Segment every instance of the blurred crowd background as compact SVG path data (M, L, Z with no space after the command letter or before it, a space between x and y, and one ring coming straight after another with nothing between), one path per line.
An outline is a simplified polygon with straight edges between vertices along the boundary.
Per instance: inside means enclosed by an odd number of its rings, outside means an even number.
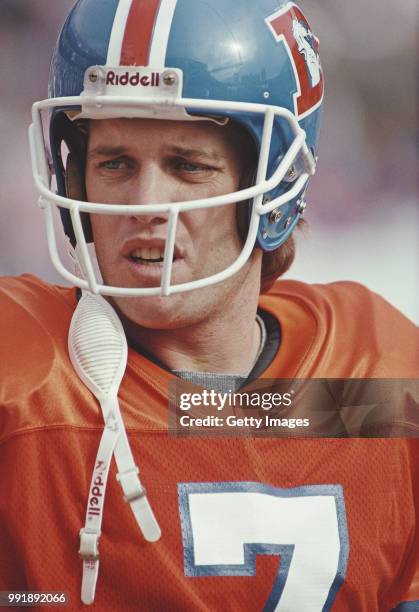
M413 320L419 323L419 230L417 136L418 82L417 31L419 7L417 0L406 0L398 3L379 0L300 0L300 4L320 39L320 47L326 82L326 94L318 173L310 186L307 213L308 229L297 237L297 259L287 276L311 282L325 282L350 279L362 282L388 299ZM0 7L0 145L1 153L0 176L0 274L12 275L31 272L51 281L62 282L49 262L42 215L36 205L37 196L32 185L27 137L31 102L46 97L49 61L58 30L74 0L1 0Z

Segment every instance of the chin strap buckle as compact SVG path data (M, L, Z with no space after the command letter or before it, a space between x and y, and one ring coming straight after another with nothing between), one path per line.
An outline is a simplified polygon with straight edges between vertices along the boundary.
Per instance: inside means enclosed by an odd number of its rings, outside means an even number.
M138 477L139 472L139 468L136 466L128 469L117 474L116 477L119 482L124 493L123 497L126 502L131 503L146 496L146 489L142 485Z
M98 546L101 532L93 529L85 528L80 529L80 548L78 552L79 556L83 561L83 573L81 591L81 599L84 604L88 605L94 602L95 592L99 569L99 550Z
M79 557L84 561L99 561L99 540L102 532L93 529L85 528L85 527L80 530L80 547L78 553Z

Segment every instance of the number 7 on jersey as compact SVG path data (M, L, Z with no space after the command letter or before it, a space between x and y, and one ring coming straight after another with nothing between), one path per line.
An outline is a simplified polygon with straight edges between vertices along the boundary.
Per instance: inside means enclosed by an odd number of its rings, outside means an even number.
M223 483L183 483L178 486L184 553L185 575L193 577L202 576L255 576L256 555L260 554L281 556L281 564L271 591L267 596L265 610L310 612L325 611L330 609L345 575L349 551L343 491L340 485L313 485L290 489L281 489L254 482L227 482Z

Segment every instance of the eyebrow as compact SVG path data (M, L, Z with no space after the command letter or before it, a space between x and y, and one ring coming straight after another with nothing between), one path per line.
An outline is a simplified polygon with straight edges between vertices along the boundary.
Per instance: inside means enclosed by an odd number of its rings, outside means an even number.
M126 147L120 146L113 146L99 145L87 153L90 158L97 155L110 156L119 156L127 153Z
M188 148L177 146L168 146L165 151L173 154L186 157L195 158L203 157L216 161L220 161L225 158L213 151L201 149ZM115 146L99 145L87 153L88 157L101 156L119 156L128 154L128 149L123 146Z
M214 151L201 149L186 148L178 146L172 146L167 148L167 152L168 151L177 155L188 157L192 157L196 158L199 157L203 157L217 161L221 161L225 156L220 155Z

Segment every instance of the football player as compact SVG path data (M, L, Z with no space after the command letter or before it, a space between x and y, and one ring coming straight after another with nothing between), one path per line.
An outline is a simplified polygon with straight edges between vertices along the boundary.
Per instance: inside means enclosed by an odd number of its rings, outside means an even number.
M305 210L308 179L314 174L324 87L318 41L300 7L286 0L77 0L63 27L52 58L48 99L34 104L30 138L34 179L45 216L51 260L71 287L54 287L33 276L3 279L0 286L1 330L0 533L0 591L66 591L72 610L89 604L98 610L193 610L382 611L419 609L418 462L417 423L406 413L398 424L411 438L352 437L353 412L341 410L335 437L287 437L205 433L185 436L168 412L179 387L199 395L209 389L227 395L270 379L417 379L418 329L382 299L357 284L344 282L321 286L276 280L290 265L295 254L292 234ZM69 242L72 263L63 262L56 246L57 212ZM284 414L296 415L292 404Z

